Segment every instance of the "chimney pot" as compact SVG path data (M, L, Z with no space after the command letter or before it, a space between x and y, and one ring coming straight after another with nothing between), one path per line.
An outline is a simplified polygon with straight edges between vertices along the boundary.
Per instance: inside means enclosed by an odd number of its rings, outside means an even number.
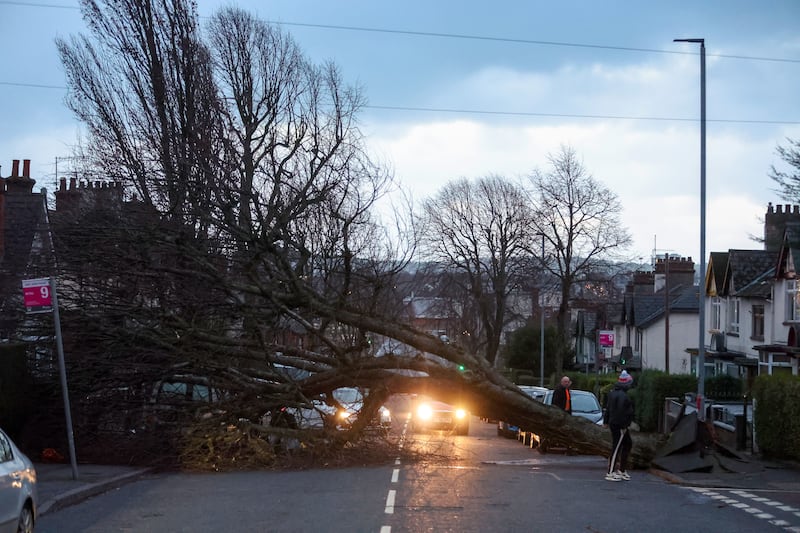
M23 177L29 178L30 176L30 159L24 159L23 162Z
M11 177L17 177L19 172L19 160L16 160L16 159L12 161L12 168Z

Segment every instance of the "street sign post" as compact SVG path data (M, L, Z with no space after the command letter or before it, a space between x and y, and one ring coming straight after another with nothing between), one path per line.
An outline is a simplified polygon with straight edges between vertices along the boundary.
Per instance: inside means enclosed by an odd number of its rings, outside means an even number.
M73 479L78 480L78 473L70 406L64 357L55 280L51 277L25 280L22 281L23 299L28 314L38 313L53 312L59 369L65 413L69 450L73 475Z

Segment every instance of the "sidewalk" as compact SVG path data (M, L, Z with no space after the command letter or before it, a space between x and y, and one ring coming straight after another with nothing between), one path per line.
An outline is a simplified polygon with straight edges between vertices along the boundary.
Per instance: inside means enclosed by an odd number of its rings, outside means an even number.
M673 473L653 467L649 469L650 473L675 484L694 487L721 487L743 489L766 489L800 491L800 464L787 461L771 461L744 453L742 461L728 459L723 462L724 468L716 466L709 472L687 472Z
M50 464L38 463L34 465L37 473L37 486L39 498L39 514L43 515L80 502L86 499L123 485L155 470L154 469L128 466L77 464L78 479L74 479L72 468L70 464Z

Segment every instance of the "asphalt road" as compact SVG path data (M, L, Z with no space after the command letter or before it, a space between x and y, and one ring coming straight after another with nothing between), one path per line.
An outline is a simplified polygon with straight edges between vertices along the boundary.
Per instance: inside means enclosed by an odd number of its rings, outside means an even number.
M732 532L785 531L800 525L800 513L785 511L779 495L744 495L723 489L713 492L674 485L645 472L632 472L632 481L613 483L604 480L605 459L593 456L575 456L556 452L543 456L514 440L497 437L495 426L473 418L469 436L456 436L443 432L413 434L403 431L403 419L397 423L398 458L383 466L284 472L257 472L214 474L156 474L41 518L37 532L248 532L482 532L554 532ZM424 461L411 461L400 450L427 452Z

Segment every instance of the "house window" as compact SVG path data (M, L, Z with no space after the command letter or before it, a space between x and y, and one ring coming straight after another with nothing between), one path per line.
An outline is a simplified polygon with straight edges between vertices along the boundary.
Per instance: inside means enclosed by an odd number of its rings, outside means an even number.
M721 312L722 302L719 297L713 297L711 301L711 306L710 329L720 331L721 329Z
M740 300L737 298L731 298L728 302L728 332L739 334L739 320Z
M752 306L751 337L758 340L763 340L764 336L764 304L756 304Z
M798 300L799 296L798 291L797 280L787 280L786 299L786 309L785 320L788 322L800 320L800 303Z

